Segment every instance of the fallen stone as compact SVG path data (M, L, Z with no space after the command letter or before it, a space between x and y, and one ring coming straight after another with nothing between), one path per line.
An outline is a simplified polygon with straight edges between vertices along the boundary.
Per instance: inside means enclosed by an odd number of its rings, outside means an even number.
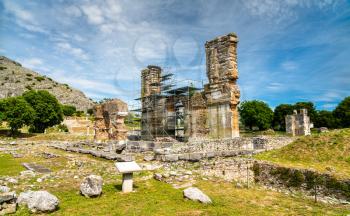
M44 173L50 173L51 171L51 170L41 165L40 165L33 163L24 163L22 164L26 169L31 170L35 172Z
M184 197L190 199L190 200L199 201L199 202L207 204L212 203L211 199L205 194L202 191L195 187L189 187L183 191Z
M6 203L2 204L2 205L0 209L0 215L4 215L11 214L15 213L16 211L17 204L15 203Z
M6 181L9 183L14 184L18 184L18 180L14 178L10 177L5 179L7 180Z
M163 180L162 179L162 174L156 173L155 172L153 177L155 177L153 178L159 181Z
M168 162L174 162L179 160L179 156L175 154L167 154L169 155L164 155L163 161Z
M127 162L134 161L134 157L131 155L118 154L116 160L119 162Z
M0 193L0 204L5 203L3 202L8 202L14 200L16 197L16 193L14 192L7 192L3 193Z
M20 174L21 177L35 177L36 176L35 172L34 172L31 170L24 170L26 171L21 171Z
M22 192L19 196L17 200L17 203L21 205L27 205L30 211L34 213L39 212L51 212L57 209L59 202L58 198L55 196L46 191L29 191L25 192Z
M42 153L42 156L46 159L56 158L60 156L47 152L43 152L45 153Z
M195 162L200 160L201 158L202 160L203 155L202 157L202 153L190 153L189 156L189 161Z
M0 186L0 193L5 193L10 192L10 188L6 186Z
M151 161L155 159L156 158L152 155L147 155L145 156L144 157L144 161Z
M90 175L90 176L85 177L83 181L80 186L80 193L87 197L94 197L99 196L102 192L102 187L103 181L101 176L94 175Z

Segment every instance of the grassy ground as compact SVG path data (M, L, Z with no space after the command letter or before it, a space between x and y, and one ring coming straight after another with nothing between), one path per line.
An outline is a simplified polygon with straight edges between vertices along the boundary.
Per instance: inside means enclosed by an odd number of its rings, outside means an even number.
M323 172L329 172L339 178L350 178L350 129L343 129L341 130L335 130L327 133L317 134L310 136L301 137L289 145L277 150L274 150L255 155L255 159L265 160L286 166L304 168L311 168Z
M244 188L237 188L231 183L220 181L208 181L198 180L195 186L199 188L212 198L214 204L206 205L183 199L182 190L174 188L168 184L143 177L152 176L152 172L142 172L135 175L135 193L121 194L121 176L115 172L114 164L110 161L95 158L85 155L64 152L59 150L47 149L43 146L37 147L30 145L26 147L25 158L13 158L7 154L0 154L0 175L10 175L15 177L23 168L19 165L23 162L35 162L53 169L52 177L40 183L35 180L41 175L28 179L21 179L15 189L18 193L25 190L47 190L57 196L60 201L60 209L51 215L192 215L308 215L345 215L350 213L346 206L315 203L311 200L300 197L294 197L276 192L265 190L256 185L248 189ZM102 197L90 199L84 197L79 194L79 185L83 177L91 173L102 175L105 183ZM46 159L32 153L41 150L48 151L61 157ZM26 208L22 207L17 211L16 215L31 215ZM76 179L72 177L76 175L80 177ZM78 167L77 162L82 163Z
M210 196L213 200L213 204L209 205L205 205L195 202L183 199L182 191L177 189L173 189L170 185L153 180L149 180L135 183L137 192L126 194L120 193L120 185L105 185L103 190L104 192L101 197L92 199L85 198L77 193L77 189L73 189L69 191L54 192L60 199L60 209L51 215L192 215L291 215L345 215L350 212L339 206L329 206L322 204L316 204L309 200L306 201L300 198L286 196L279 193L260 190L258 188L244 189L236 189L231 183L217 182L210 184L207 182L199 182L197 186ZM15 215L29 215L29 213L24 207Z

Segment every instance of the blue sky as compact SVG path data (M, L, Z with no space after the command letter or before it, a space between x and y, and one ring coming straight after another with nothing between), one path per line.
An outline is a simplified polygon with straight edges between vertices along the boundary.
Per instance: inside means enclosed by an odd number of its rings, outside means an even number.
M239 36L238 53L239 83L241 91L241 100L259 99L269 103L271 107L284 103L293 103L299 101L313 101L319 109L332 110L339 101L350 94L350 2L343 0L245 0L226 1L222 0L199 1L127 0L102 0L98 1L82 0L69 1L63 0L30 1L0 0L0 54L21 62L25 66L81 90L88 96L96 100L108 97L115 97L123 99L131 105L135 104L133 98L139 97L140 85L140 70L150 64L156 64L174 73L179 86L189 83L185 80L196 80L195 84L200 87L206 81L204 42L233 31Z

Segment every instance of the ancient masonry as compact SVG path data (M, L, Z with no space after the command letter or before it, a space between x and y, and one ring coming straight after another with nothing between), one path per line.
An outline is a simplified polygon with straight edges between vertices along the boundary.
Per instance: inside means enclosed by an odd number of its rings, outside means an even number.
M207 74L209 82L205 87L205 93L207 100L209 125L210 131L210 137L221 138L226 137L228 138L239 137L239 124L237 107L239 103L240 93L238 86L236 82L238 78L237 57L237 47L238 39L235 34L232 33L225 36L219 37L211 41L205 43L205 49L206 47Z
M116 140L122 142L127 141L127 130L124 123L124 120L128 113L128 107L126 103L118 99L114 99L106 102L102 104L94 106L93 111L94 109L95 123L94 127L95 131L95 140L99 141L112 140Z
M163 70L159 67L150 65L141 72L141 97L136 100L141 100L141 134L142 140L156 140L162 137L171 137L178 140L203 139L210 138L228 138L239 137L239 123L237 107L239 103L240 92L236 82L238 78L237 59L237 49L238 37L233 33L224 36L218 37L211 41L206 42L205 46L206 50L207 72L209 83L204 86L204 91L198 91L199 89L191 85L183 86L175 88L167 82L173 74L163 74Z
M299 113L295 110L294 110L292 115L288 115L285 117L286 127L286 132L293 135L294 136L305 135L309 135L311 134L310 129L310 119L308 115L307 114L307 109L301 109Z

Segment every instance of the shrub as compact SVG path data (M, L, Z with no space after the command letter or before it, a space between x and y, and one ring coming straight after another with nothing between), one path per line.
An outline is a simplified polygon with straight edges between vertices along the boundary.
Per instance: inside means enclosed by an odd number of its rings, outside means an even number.
M9 80L9 77L6 76L4 79L5 80Z
M58 130L64 132L69 132L68 127L64 124L59 124L57 127Z
M33 79L29 77L26 77L27 82L28 81L31 81Z
M8 68L7 67L1 66L0 65L0 70L4 70Z
M76 112L76 107L69 105L62 105L62 109L64 116L73 116Z
M344 128L346 127L350 127L350 96L345 98L344 99L344 100L340 102L333 112L334 116L338 119L339 123L339 126Z
M33 75L30 73L26 73L26 76L31 77Z
M44 80L45 80L45 78L41 76L39 76L35 77L36 80L40 82Z

